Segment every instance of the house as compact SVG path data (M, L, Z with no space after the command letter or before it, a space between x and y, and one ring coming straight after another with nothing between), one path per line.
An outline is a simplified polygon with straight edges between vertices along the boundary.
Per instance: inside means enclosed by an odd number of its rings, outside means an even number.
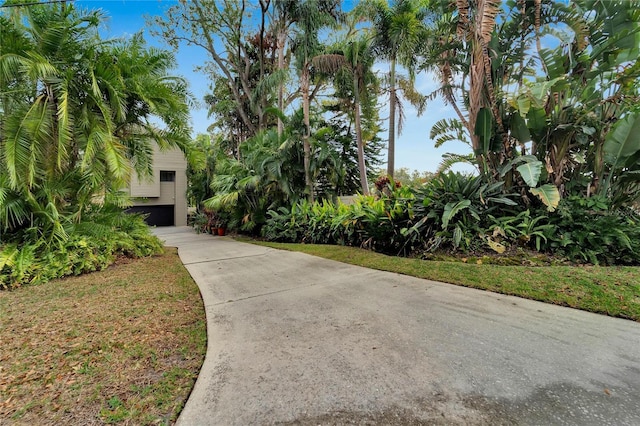
M141 212L149 215L146 220L149 225L160 226L187 226L187 177L186 173L187 163L183 153L178 149L173 149L166 151L162 151L155 145L153 163L153 177L140 180L137 176L132 177L132 181L129 190L134 202L128 212Z

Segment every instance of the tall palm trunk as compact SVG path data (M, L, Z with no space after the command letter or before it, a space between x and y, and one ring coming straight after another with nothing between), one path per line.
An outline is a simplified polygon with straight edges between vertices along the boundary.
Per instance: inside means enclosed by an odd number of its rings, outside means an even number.
M359 94L360 88L358 74L354 72L354 105L355 125L357 146L358 162L358 167L360 175L360 179L363 195L369 195L369 187L367 177L365 160L364 145L361 126L360 103L360 98Z
M51 114L52 132L53 140L46 146L45 157L45 171L49 179L53 179L57 172L62 172L61 156L64 146L60 142L61 133L59 128L58 105L56 94L52 85L48 83L44 83L47 99L47 105L52 105L47 109Z
M484 81L485 74L484 70L482 49L479 43L476 43L473 48L471 60L470 71L469 109L469 130L471 137L472 147L477 156L481 152L480 139L475 130L477 118L480 109L485 106L485 101L483 97Z
M278 70L284 70L285 64L284 56L285 44L287 35L285 30L278 31L277 40L278 62ZM284 109L284 81L281 81L278 86L278 108L281 113ZM278 136L282 136L284 129L284 124L279 115L277 121L277 126Z
M392 58L390 72L390 109L389 126L388 149L388 157L387 176L393 177L395 165L395 129L396 107L396 93L395 70L396 62L395 58Z
M468 16L470 5L468 0L460 0L456 3L460 16L458 31L459 37L470 33L472 41L472 51L470 69L469 114L469 132L471 136L472 146L481 172L485 171L488 165L485 147L480 146L480 139L475 130L478 114L483 107L490 107L493 117L498 126L499 133L504 134L501 116L499 112L492 82L491 67L491 60L487 47L491 40L492 34L495 28L496 18L500 4L499 0L479 0L476 5L476 11L471 22ZM505 137L505 152L508 147L508 139Z
M303 68L301 79L301 88L303 100L304 130L303 138L305 182L307 189L309 202L314 202L313 183L311 178L310 167L311 150L310 143L310 81L309 68L310 64L307 62Z

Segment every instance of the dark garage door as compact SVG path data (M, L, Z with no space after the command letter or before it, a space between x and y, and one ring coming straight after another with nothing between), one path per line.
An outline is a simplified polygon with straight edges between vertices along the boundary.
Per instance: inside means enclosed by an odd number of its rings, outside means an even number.
M154 205L152 206L135 206L128 209L127 212L134 213L140 213L149 214L145 221L152 226L175 226L174 213L174 205Z

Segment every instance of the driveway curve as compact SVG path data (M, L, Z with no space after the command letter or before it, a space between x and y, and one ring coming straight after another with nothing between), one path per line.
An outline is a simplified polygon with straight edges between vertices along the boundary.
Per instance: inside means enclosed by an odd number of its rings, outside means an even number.
M288 252L237 242L227 237L200 236L185 228L156 228L155 233L169 246L178 247L181 259L201 290L207 315L208 343L206 358L192 393L178 421L178 425L456 425L512 424L529 425L640 425L640 323L618 319L508 296L353 266L294 252Z

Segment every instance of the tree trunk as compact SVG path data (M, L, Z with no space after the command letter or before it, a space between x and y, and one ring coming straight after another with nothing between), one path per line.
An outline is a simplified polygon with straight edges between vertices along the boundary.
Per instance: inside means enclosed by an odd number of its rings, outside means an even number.
M476 40L473 48L470 67L469 113L469 131L471 138L472 148L476 157L477 164L481 174L485 174L486 170L486 163L484 154L480 145L480 139L475 130L478 113L485 103L483 99L483 95L485 74L483 58L483 52L479 40Z
M259 81L263 80L265 73L265 64L264 66L265 58L264 40L265 30L265 20L267 11L269 7L270 0L264 1L265 0L260 0L261 16L261 23L259 37L259 64L260 70ZM259 130L261 131L265 129L265 111L267 108L267 96L260 96L259 121Z
M478 114L484 103L482 97L484 82L484 67L481 47L478 42L473 47L470 69L469 111L469 130L471 134L472 147L476 156L481 151L479 135L476 135L475 128Z
M369 189L367 177L366 168L364 148L364 144L362 136L360 111L359 86L359 80L357 74L354 72L354 107L355 125L357 146L358 162L358 166L360 175L360 179L363 195L369 195Z
M396 100L395 67L396 63L395 59L391 59L390 80L390 107L389 126L388 149L388 158L387 175L393 179L395 164L395 129L396 107Z
M278 32L277 39L278 61L278 70L282 71L284 68L284 52L287 33L283 30ZM278 86L278 108L282 113L284 109L284 81L281 81ZM278 135L282 136L284 129L284 125L279 115L278 117L277 124Z
M51 111L52 125L52 133L53 139L52 143L47 144L47 152L45 155L45 170L50 178L53 178L57 172L62 170L62 165L60 160L62 156L60 152L58 143L60 136L58 109L58 101L52 85L48 83L44 83L47 95L48 103L52 104L52 108L46 108Z
M305 63L301 77L301 88L303 99L304 131L303 137L304 159L304 164L305 182L308 194L308 201L314 202L313 184L310 171L310 159L311 155L310 140L310 98L309 93L310 87L309 64Z

